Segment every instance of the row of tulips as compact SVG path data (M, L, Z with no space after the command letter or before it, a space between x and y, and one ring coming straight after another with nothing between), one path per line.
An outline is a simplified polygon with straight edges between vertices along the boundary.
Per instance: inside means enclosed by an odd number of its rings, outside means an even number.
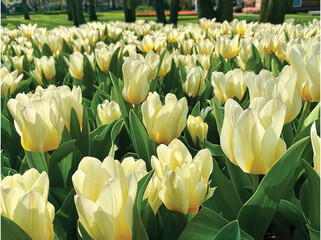
M320 64L320 25L315 21L303 26L287 22L282 25L261 24L235 20L231 22L217 23L213 20L201 19L199 23L176 27L152 22L137 21L132 24L119 22L101 23L88 23L79 27L60 27L50 30L30 25L22 25L13 30L1 27L1 132L2 138L1 149L1 200L2 238L7 239L257 239L272 236L287 239L317 239L320 232Z

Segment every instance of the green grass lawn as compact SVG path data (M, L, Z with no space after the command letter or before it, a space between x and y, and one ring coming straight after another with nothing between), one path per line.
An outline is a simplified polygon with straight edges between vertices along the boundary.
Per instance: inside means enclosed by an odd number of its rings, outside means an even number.
M67 20L67 14L31 14L30 16L31 20L24 20L23 15L9 15L6 19L2 19L1 24L3 26L7 26L10 30L18 26L23 23L26 24L30 23L33 24L37 23L39 27L46 27L49 29L62 25L65 26L72 26L73 22ZM97 16L99 21L105 22L118 20L123 21L125 20L123 11L119 10L104 12L97 12ZM303 24L313 20L315 18L320 20L320 16L312 16L305 14L289 14L284 18L288 19L294 17L295 23L299 23ZM178 24L197 23L198 19L196 15L194 16L179 16L178 20ZM249 14L245 15L237 15L233 17L240 19L245 19L247 22L256 21L258 20L258 14ZM151 17L136 17L136 19L152 20L156 20L156 15ZM88 12L85 16L86 20L89 21L89 15Z

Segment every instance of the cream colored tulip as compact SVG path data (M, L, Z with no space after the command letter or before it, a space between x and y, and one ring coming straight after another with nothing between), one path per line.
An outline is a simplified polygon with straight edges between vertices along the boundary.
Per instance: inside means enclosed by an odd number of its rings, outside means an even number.
M110 71L109 70L111 59L114 53L115 52L111 50L106 47L102 47L104 48L98 49L96 47L95 52L95 56L98 66L99 67L101 71L106 72Z
M47 200L49 188L49 179L46 172L39 173L38 171L32 168L25 172L23 175L17 174L5 177L1 182L1 215L9 219L15 223L27 233L33 240L50 240L54 239L53 220L54 220L55 212L54 206ZM2 229L2 231L6 231L8 229Z
M127 177L133 172L135 173L137 180L138 181L146 175L147 173L145 161L141 159L136 160L132 157L127 157L122 160L121 165L123 167L126 177Z
M29 40L34 33L35 30L37 26L37 24L31 25L33 24L24 25L26 24L22 24L19 26L19 30L20 28L22 35L23 33L23 36Z
M53 150L59 146L63 129L63 122L59 115L58 103L54 95L53 91L48 91L44 93L38 93L25 95L25 94L18 93L15 99L8 100L8 108L15 121L15 126L16 130L21 137L21 141L22 147L28 151L37 152L45 152Z
M206 70L203 70L202 67L198 66L199 67L193 67L188 73L186 77L186 80L184 84L184 91L189 97L193 97L194 98L201 94L205 89L205 84L206 74L207 74Z
M166 52L163 59L158 75L160 77L165 77L167 73L171 70L172 59L172 55L171 55L167 52Z
M154 41L150 35L147 35L143 37L141 44L141 51L144 52L148 52L148 51L153 49L154 47Z
M317 134L316 126L315 122L314 122L311 128L310 133L313 150L313 161L314 169L318 174L320 177L320 162L321 154L320 156L321 143L321 139Z
M69 68L69 72L71 75L73 77L79 80L82 80L84 75L83 68L83 55L79 52L75 52L69 56L70 62L65 56L64 59Z
M199 23L201 28L206 30L210 28L212 24L212 21L210 19L202 18L200 20L199 18Z
M150 82L155 78L157 73L158 67L160 60L160 59L159 55L158 55L151 50L146 54L145 59L145 61L148 67L148 75L147 77Z
M139 104L145 100L147 96L150 87L150 83L148 79L148 67L146 63L142 61L136 61L128 62L130 61L125 61L122 67L123 76L124 80L124 87L122 91L122 94L125 100L130 103L135 105Z
M23 62L24 56L18 57L19 56L15 56L11 58L12 60L14 69L17 70L19 75L23 73Z
M212 156L208 149L204 149L198 152L196 156L192 159L192 157L185 145L177 139L174 139L168 146L161 144L157 149L158 158L152 155L152 166L155 172L150 184L156 188L147 188L145 194L152 208L154 213L156 213L162 202L167 209L181 213L186 215L189 212L193 214L197 213L202 203L213 194L213 189L209 188L209 177L213 168ZM158 186L154 185L158 182Z
M232 98L236 97L240 100L242 99L244 95L247 88L246 86L245 77L243 71L239 69L234 69L236 70L231 70L225 74L221 72L213 72L212 74L211 83L214 89L214 93L215 95L220 101L225 102L229 99L227 98Z
M42 71L44 75L47 80L50 80L54 78L56 74L55 63L55 61L52 55L50 58L43 56L39 59L35 58L34 61L35 61L35 65L39 67Z
M6 67L2 67L1 70L1 80L0 84L1 90L1 96L6 96L7 93L10 87L10 94L13 94L22 78L23 78L23 74L22 74L18 76L18 71L16 70L10 73Z
M103 162L93 157L84 157L80 163L77 170L72 177L73 186L76 192L75 201L76 207L79 217L80 222L91 236L96 239L132 239L133 217L133 207L136 195L137 187L137 179L134 171L131 171L127 177L122 166L119 162L111 157L105 158ZM140 163L143 171L145 166ZM131 168L128 164L125 168ZM134 161L132 164L136 164Z
M214 44L211 40L207 39L203 41L199 41L196 45L198 53L201 54L207 55L211 56L213 52L214 48Z
M153 93L149 93L147 100L143 103L141 108L143 117L143 122L147 130L149 137L154 141L158 143L162 143L169 144L174 138L178 138L181 134L186 125L186 121L188 110L187 101L185 97L177 101L176 95L168 93L165 98L165 104L163 105L157 92Z
M187 128L193 141L194 147L199 148L203 147L202 146L202 142L207 139L208 127L207 122L206 124L200 116L195 117L191 115L190 114L187 120Z
M176 42L179 36L179 32L175 29L172 30L168 32L168 36L167 37L169 42L173 43Z
M239 44L239 35L237 35L231 40L226 37L218 36L217 39L216 48L215 48L217 56L221 55L226 59L230 59L236 56L238 53L240 49Z
M306 62L298 52L293 49L291 52L290 57L291 67L292 71L297 71L297 80L296 87L303 100L311 102L320 102L320 52L314 53Z
M115 120L121 117L121 114L119 106L115 101L110 101L110 103L107 99L103 101L103 103L98 105L97 110L98 115L100 120L103 125L112 123Z
M191 56L190 55L192 52L192 48L194 45L194 41L191 39L187 39L189 40L184 40L181 42L181 46L183 51L183 54L187 56Z
M225 114L220 139L222 150L232 163L240 167L244 172L254 174L266 174L273 165L286 150L285 142L280 137L285 117L285 106L281 104L275 99L270 100L265 104L261 104L261 100L259 100L254 104L258 109L249 108L244 111L239 104L232 99L229 99L225 104Z
M301 110L302 102L299 94L296 88L297 75L296 72L292 73L290 68L291 67L287 66L283 68L278 78L274 78L271 72L263 70L257 76L253 74L248 74L247 83L249 90L251 100L257 97L263 97L268 100L276 98L286 106L286 111L285 124L290 122L297 117Z
M41 66L39 64L34 66L37 67L34 70L30 71L30 75L35 79L40 86L42 86L43 85L42 78L43 77L42 74Z
M238 35L243 36L247 33L248 29L248 26L245 20L240 20L242 21L238 21L236 24L234 29L232 30L234 35L240 34Z

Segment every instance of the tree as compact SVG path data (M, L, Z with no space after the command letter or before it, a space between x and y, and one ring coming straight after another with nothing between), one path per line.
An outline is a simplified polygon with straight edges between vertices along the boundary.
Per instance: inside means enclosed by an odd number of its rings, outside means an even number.
M279 24L283 23L285 15L287 12L291 11L292 5L292 0L262 0L260 9L259 22L270 22L274 24Z
M90 18L88 19L93 20L98 20L97 17L95 7L95 0L90 0Z
M233 0L219 0L218 4L217 15L217 21L220 22L229 21L229 22L233 20Z
M73 17L74 23L75 26L79 26L81 24L85 23L85 19L83 14L82 1L83 0L71 0L72 10Z
M198 16L199 19L202 18L212 19L213 18L216 16L213 8L212 1L210 0L197 0L197 4Z
M22 4L24 15L24 19L26 20L30 20L30 17L28 13L28 7L26 1L27 0L22 0Z
M72 7L71 0L66 0L67 5L67 9L68 21L72 21L73 20Z
M170 23L171 23L175 25L177 25L178 18L179 4L179 0L173 0L171 1L170 14Z
M136 19L135 14L136 3L135 0L124 0L124 6L125 20L127 22L135 22Z
M112 0L112 9L115 10L116 8L116 0Z
M157 17L157 22L159 22L165 24L166 24L166 19L164 11L163 2L163 0L155 0L155 6Z

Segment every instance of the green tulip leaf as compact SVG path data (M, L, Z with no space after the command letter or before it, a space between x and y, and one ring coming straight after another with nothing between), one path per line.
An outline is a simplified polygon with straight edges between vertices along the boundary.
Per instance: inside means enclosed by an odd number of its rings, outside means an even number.
M1 239L7 240L5 239L24 240L32 240L32 238L21 228L14 222L7 218L1 215Z
M29 167L29 168L33 168L37 169L39 173L42 173L43 171L48 172L48 167L46 159L44 154L40 152L30 152L26 150L25 149L25 154Z
M221 54L220 53L219 57L222 64L221 67L222 72L225 74L229 71L231 70L229 65Z
M46 43L44 43L42 49L42 54L48 57L49 58L51 56L53 56L53 54L48 44Z
M252 53L250 57L248 59L245 67L245 71L250 71L250 70L254 71L255 74L258 74L263 68L263 66L260 55L257 49L253 43L252 45Z
M239 225L237 220L236 220L229 223L221 229L215 237L214 240L227 240L225 239L234 240L241 240L241 235Z
M77 239L86 240L93 240L95 239L91 237L83 226L80 222L80 221L77 222L78 234L79 238Z

